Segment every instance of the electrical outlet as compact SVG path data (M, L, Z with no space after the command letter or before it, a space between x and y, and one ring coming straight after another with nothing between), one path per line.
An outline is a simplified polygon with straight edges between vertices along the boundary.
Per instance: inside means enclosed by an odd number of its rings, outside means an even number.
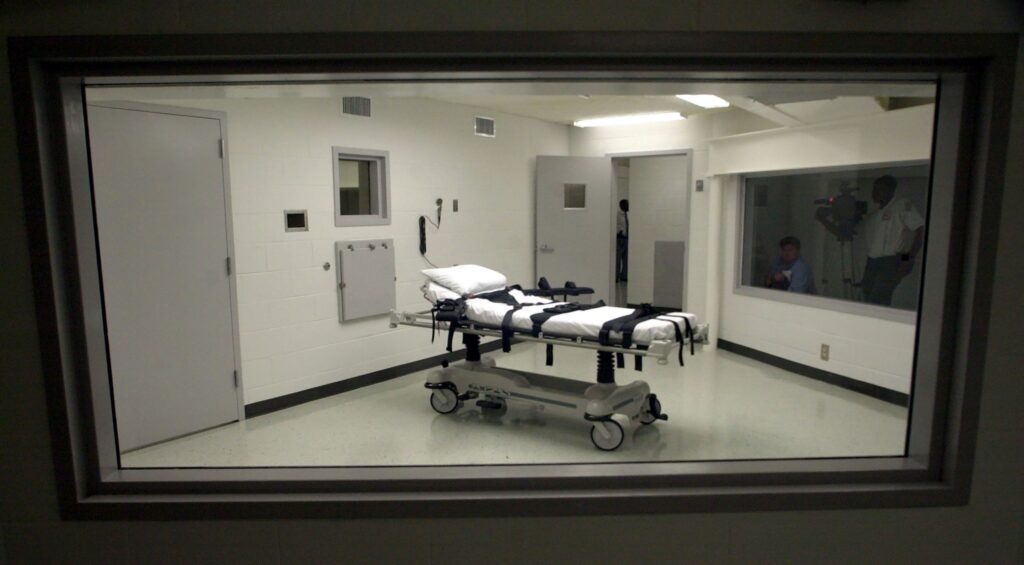
M825 361L829 361L829 349L830 349L828 344L821 344L821 349L820 354L821 360Z

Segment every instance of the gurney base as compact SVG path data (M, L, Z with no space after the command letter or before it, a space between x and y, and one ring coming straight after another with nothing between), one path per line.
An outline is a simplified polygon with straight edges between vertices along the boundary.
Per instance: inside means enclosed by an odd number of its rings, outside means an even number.
M493 358L484 357L479 361L466 361L436 370L429 375L425 386L432 390L431 404L441 414L453 413L460 408L463 400L480 397L477 404L487 411L504 413L505 406L510 402L531 404L592 422L591 439L599 449L611 451L620 446L624 437L623 427L634 423L647 424L666 418L660 411L660 405L645 381L637 381L624 385L609 383L589 383L577 380L496 367Z

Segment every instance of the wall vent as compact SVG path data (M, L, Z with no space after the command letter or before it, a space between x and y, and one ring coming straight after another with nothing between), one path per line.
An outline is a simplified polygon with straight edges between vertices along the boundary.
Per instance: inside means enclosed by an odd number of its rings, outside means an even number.
M475 116L475 129L474 131L475 135L494 138L496 136L495 129L495 122L493 118L481 116Z
M342 102L342 112L345 114L368 117L371 117L371 99L364 97L343 97Z

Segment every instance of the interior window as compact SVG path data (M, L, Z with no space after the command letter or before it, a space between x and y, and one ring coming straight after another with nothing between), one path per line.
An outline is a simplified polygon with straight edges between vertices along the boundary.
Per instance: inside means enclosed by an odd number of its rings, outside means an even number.
M334 147L335 226L345 226L386 224L391 222L387 212L389 191L387 174L388 168L387 153L378 151Z
M905 165L878 165L807 172L784 171L768 175L747 175L744 180L743 285L911 310L917 310L921 276L922 249L929 188L929 167L927 163Z

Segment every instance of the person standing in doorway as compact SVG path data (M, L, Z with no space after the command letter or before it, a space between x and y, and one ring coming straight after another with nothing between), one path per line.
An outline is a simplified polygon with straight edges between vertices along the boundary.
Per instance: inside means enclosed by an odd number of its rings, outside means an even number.
M865 302L882 305L891 305L893 292L902 279L912 271L916 256L922 247L924 230L924 219L909 200L896 196L897 181L892 175L884 175L875 180L871 198L880 208L865 219L868 250L868 256L861 285Z
M616 274L615 278L616 282L627 282L628 249L629 225L629 220L628 216L629 206L628 200L623 199L619 201L619 210L617 218L616 247Z

